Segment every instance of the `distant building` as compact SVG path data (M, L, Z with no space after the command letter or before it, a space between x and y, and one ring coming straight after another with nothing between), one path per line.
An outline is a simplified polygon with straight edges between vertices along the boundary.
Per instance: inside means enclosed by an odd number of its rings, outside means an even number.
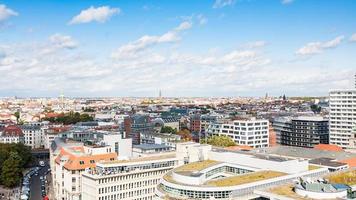
M19 127L15 125L10 125L5 127L1 130L0 131L0 143L24 143L24 135L20 127Z
M355 143L351 142L350 143L350 139L356 137L352 134L352 130L356 123L356 100L355 102L356 96L356 89L345 89L341 90L330 90L329 95L330 120L329 128L330 132L330 144L335 144L340 146L344 148L354 148L356 147Z
M296 118L283 118L275 119L272 124L277 136L277 143L283 145L305 147L313 147L319 144L329 144L329 127L328 120L321 117L298 117Z
M150 117L147 115L145 115L135 114L131 116L124 119L124 128L126 135L125 137L130 138L132 138L133 144L140 144L140 133L153 133L155 132L154 128L154 124L151 121Z

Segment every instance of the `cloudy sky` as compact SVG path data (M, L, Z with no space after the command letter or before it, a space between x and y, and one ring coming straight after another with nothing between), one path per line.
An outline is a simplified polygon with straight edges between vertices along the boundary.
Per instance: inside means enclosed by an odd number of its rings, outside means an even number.
M263 96L267 93L278 96L284 94L291 96L326 95L331 88L353 88L353 75L356 71L356 0L202 0L196 1L186 0L172 1L120 0L106 1L84 0L0 0L0 96L57 96L63 91L66 96L157 96L160 88L164 96Z

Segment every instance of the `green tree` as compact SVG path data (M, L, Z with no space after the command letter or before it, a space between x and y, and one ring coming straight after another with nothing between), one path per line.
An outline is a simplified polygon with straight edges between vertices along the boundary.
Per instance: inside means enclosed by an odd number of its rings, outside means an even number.
M164 126L162 127L160 132L163 133L169 133L176 134L177 133L177 129L175 128L173 128L168 126Z
M205 139L203 139L201 143L206 143L214 146L223 147L233 146L237 145L235 143L230 137L226 136L212 136L212 137Z
M19 122L20 116L20 112L18 111L17 110L14 114L14 115L16 118L17 124Z
M314 104L310 106L311 110L315 113L320 113L321 111L321 107L315 104Z
M17 185L21 182L22 175L22 171L23 169L21 165L21 158L18 154L17 152L10 152L9 158L5 160L2 166L2 172L1 176L2 184L7 187L13 187Z

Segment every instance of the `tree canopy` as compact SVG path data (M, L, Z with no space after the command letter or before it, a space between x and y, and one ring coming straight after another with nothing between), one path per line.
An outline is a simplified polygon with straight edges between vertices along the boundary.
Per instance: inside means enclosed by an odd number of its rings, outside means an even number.
M206 143L214 146L223 147L233 146L237 145L235 143L230 137L226 136L213 136L203 140L202 143Z
M31 163L32 159L32 154L31 156L30 148L20 143L18 144L0 144L0 184L2 184L7 187L13 187L19 184L21 180L22 176L22 170Z
M78 112L71 112L64 114L60 116L54 117L48 117L43 119L43 120L48 121L55 123L62 123L66 125L70 124L74 124L78 122L82 122L93 121L93 117L87 114L81 114Z
M191 133L188 129L185 129L181 130L176 134L180 135L182 140L187 141L191 141L193 138Z
M177 129L175 128L173 128L168 126L164 126L162 127L160 132L163 133L171 133L176 134L177 133Z

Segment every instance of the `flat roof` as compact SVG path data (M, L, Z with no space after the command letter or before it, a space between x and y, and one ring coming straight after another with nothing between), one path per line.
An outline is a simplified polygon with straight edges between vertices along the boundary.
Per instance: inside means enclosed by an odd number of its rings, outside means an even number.
M145 150L163 149L166 148L173 148L170 146L159 144L141 144L139 145L133 145L133 148L137 148Z
M250 183L268 179L274 178L287 175L286 173L268 170L264 171L261 171L248 173L240 175L223 178L215 180L211 180L206 183L206 184L210 186L221 187L228 186L232 186Z
M267 154L277 156L283 156L297 158L313 159L325 157L326 158L330 158L336 160L343 160L352 158L356 157L356 153L345 152L343 151L339 152L322 150L311 148L306 148L290 146L274 146L276 147L271 147L251 150L250 152L262 154Z
M191 172L191 173L195 172L200 171L207 168L215 165L220 163L222 163L214 160L203 160L205 161L201 161L189 163L179 167L173 170L178 173L186 173L184 174Z
M169 154L165 154L152 156L142 157L126 160L119 160L103 162L97 165L99 165L104 164L102 165L109 164L113 164L130 163L138 162L149 161L154 161L168 159L172 158L176 158L176 154L175 153L171 153Z
M312 164L320 165L324 166L333 167L339 167L347 165L347 164L335 161L334 160L334 159L322 157L323 158L318 158L310 160L309 163Z

